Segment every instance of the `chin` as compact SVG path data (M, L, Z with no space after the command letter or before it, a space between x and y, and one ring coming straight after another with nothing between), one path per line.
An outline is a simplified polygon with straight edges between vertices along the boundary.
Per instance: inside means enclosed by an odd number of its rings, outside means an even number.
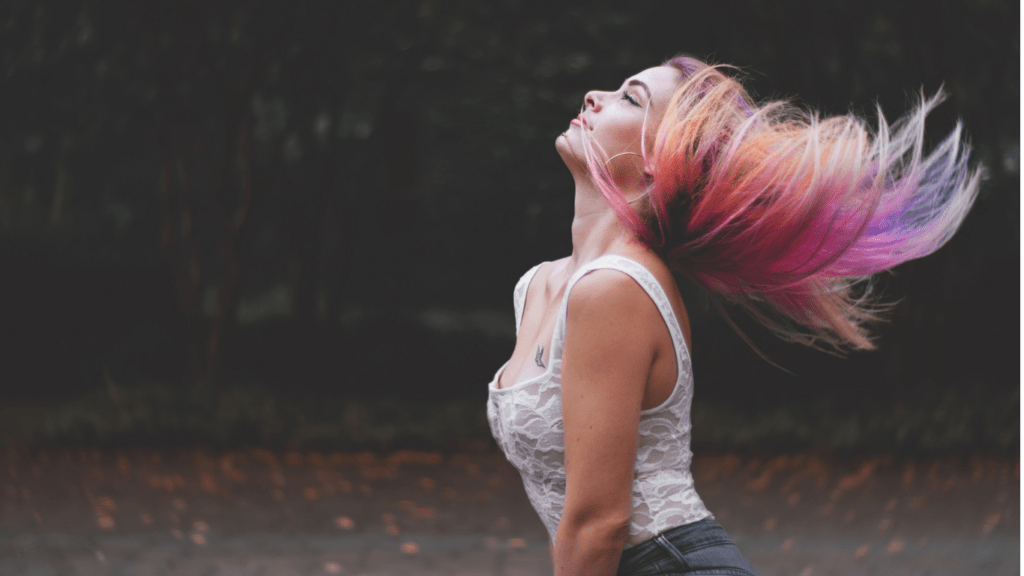
M586 162L582 157L581 150L578 154L579 143L571 142L569 132L558 135L555 141L555 147L557 151L570 171L581 170L586 170Z

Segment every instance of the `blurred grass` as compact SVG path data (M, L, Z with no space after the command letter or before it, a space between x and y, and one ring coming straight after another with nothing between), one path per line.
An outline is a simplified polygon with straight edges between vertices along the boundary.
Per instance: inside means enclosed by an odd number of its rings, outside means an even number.
M321 397L285 395L261 386L227 386L214 393L190 394L186 385L178 388L152 383L130 386L119 385L108 379L106 388L57 405L40 403L8 404L0 409L0 436L28 448L64 446L91 446L101 448L141 447L174 448L208 446L221 448L258 447L281 448L340 448L364 450L433 449L453 452L490 437L480 402L451 400L441 402L403 401L393 397L355 400Z
M448 453L493 447L482 398L431 400L390 395L355 399L326 395L297 395L260 386L224 385L218 391L197 395L189 393L187 387L174 388L159 384L119 385L108 378L105 388L59 404L33 403L5 404L0 410L0 433L4 440L28 448L91 447L108 449L135 447L178 448L200 446L227 449L247 447L389 451L401 449L434 450ZM837 453L900 453L918 455L983 453L1013 455L1019 451L1019 390L1007 391L1006 398L974 397L951 390L918 404L880 403L872 407L841 405L828 399L801 405L760 406L697 400L692 407L694 452L725 450L752 453L770 453L814 449Z
M762 408L714 402L710 403L694 402L692 410L694 450L726 450L744 452L781 452L803 449L819 449L834 453L897 453L909 455L973 454L1014 455L1019 454L1019 389L1006 391L1004 399L978 393L969 394L949 389L931 399L921 399L915 404L879 400L875 405L841 403L832 398L809 402L806 406L793 404Z

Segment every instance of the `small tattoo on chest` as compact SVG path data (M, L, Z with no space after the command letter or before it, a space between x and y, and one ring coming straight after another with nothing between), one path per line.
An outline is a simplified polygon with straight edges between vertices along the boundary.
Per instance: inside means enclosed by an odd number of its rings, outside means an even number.
M543 363L542 358L544 348L543 346L539 346L536 354L535 361L537 365L543 368L546 368L545 364Z

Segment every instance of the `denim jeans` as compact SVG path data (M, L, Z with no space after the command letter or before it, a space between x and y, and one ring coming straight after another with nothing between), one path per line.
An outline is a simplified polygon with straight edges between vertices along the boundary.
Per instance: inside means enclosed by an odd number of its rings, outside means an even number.
M697 575L756 576L753 568L741 554L721 526L714 519L708 518L693 523L670 529L646 541L623 551L616 576L671 576L680 575L693 576Z

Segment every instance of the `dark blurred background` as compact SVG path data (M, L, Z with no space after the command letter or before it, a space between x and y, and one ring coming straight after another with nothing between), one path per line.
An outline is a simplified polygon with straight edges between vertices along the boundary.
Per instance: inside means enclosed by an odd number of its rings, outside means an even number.
M842 359L780 343L748 321L736 320L782 371L759 358L722 320L698 286L682 285L694 324L694 450L950 453L1018 453L1019 437L1019 3L991 0L780 2L579 2L416 0L287 3L7 0L2 3L0 114L0 433L8 442L29 446L242 446L457 450L492 446L483 411L487 383L514 348L512 286L531 265L569 254L573 184L553 146L590 89L615 89L624 78L682 52L740 68L755 99L786 98L828 114L854 111L874 122L876 101L890 121L907 111L918 96L944 87L950 98L929 118L929 142L936 143L962 118L977 162L987 171L978 201L959 233L938 253L878 277L887 301L899 303L879 333L879 350Z

